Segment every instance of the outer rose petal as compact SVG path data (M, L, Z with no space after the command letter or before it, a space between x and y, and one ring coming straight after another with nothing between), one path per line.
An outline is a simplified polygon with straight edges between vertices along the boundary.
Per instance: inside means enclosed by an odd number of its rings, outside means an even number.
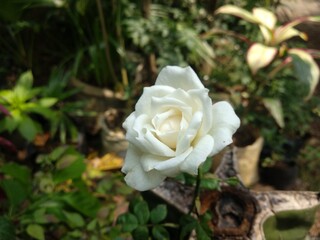
M182 164L189 155L190 154L192 153L193 149L191 146L189 149L188 149L183 153L173 158L169 159L165 161L160 162L157 164L156 164L154 168L163 174L167 176L173 177L177 175L180 171L180 164Z
M160 98L165 96L175 91L175 89L169 86L153 86L149 87L145 87L143 90L143 93L137 102L135 108L137 116L138 115L142 114L146 114L150 115L150 114L153 109L151 105L152 103L152 101L151 101L153 97L157 97Z
M225 147L233 142L232 137L233 133L227 128L218 128L217 130L213 132L214 145L212 150L209 156L212 156L218 153Z
M126 174L125 180L128 185L140 191L143 191L151 189L159 185L166 177L160 173L155 170L152 170L147 172L143 170L141 164L140 166L141 157L142 153L136 148L132 145L129 145L126 156L124 164L121 170L123 172Z
M139 191L145 191L156 187L161 184L160 183L164 181L166 177L157 171L156 170L152 170L148 172L145 172L139 164L129 172L127 174L124 179L125 179L126 183L133 188L134 188Z
M132 170L135 166L140 164L140 161L141 153L137 148L130 144L129 143L129 147L128 147L124 163L121 170L123 173L127 173Z
M239 127L240 125L240 120L229 103L224 101L216 103L212 106L213 120L213 126L210 132L214 139L214 146L210 155L211 156L217 153L232 142L232 136Z
M230 104L225 101L221 101L216 103L212 106L213 122L213 129L210 130L214 130L221 127L225 127L230 129L232 133L232 134L239 128L240 124L240 120L236 114L235 114L234 110Z
M193 175L197 175L199 166L203 163L212 151L212 149L214 145L214 140L212 136L208 135L206 135L198 142L192 152L182 164L181 167L181 171L186 172Z
M157 86L161 85L165 85L170 86L176 89L182 89L187 91L191 89L200 89L204 88L204 87L197 75L193 70L191 67L181 68L182 67L172 66L167 66L162 69L159 74L156 80L155 85Z

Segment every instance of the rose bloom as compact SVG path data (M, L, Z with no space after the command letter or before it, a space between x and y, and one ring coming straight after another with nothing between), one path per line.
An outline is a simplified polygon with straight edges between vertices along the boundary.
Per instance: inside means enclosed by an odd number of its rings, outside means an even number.
M136 104L134 112L130 114L122 125L127 131L126 135L129 145L122 171L126 174L125 180L128 185L140 191L148 190L156 187L168 177L174 177L182 172L197 175L199 166L209 157L217 153L232 142L232 136L240 125L240 121L230 104L224 101L213 104L208 94L209 90L205 88L191 67L182 68L175 66L167 66L161 70L154 86L145 87L142 95Z

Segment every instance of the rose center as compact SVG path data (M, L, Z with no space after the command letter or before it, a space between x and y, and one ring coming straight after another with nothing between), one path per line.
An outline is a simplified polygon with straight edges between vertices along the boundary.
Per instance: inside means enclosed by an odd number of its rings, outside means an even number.
M167 118L160 126L158 130L163 133L169 132L178 131L180 127L181 117L181 115L175 115Z
M161 114L159 114L153 119L154 131L157 138L163 143L174 150L176 147L179 131L182 129L181 128L182 115L180 111L174 110L170 110Z

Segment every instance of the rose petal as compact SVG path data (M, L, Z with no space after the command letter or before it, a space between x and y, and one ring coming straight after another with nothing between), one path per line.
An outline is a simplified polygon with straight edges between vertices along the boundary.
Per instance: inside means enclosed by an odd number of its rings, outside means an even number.
M186 151L191 145L191 142L194 140L198 133L198 131L201 126L203 114L202 112L196 112L193 116L191 122L190 120L188 128L184 131L179 133L178 140L176 151L176 153L177 155L181 153Z
M232 136L239 127L240 125L240 120L229 103L224 101L216 103L212 106L213 120L213 127L210 131L211 136L213 136L214 140L214 146L210 155L211 156L217 153L223 149L223 148L232 143Z
M146 172L142 169L141 165L136 165L135 169L134 167L130 172L128 172L124 179L129 186L139 191L144 191L152 189L158 186L159 184L165 180L166 176L162 175L162 174L155 170L150 171Z
M176 108L181 110L181 112L186 112L190 113L190 117L192 115L192 111L196 110L198 107L198 103L197 105L196 99L192 98L189 93L181 89L178 89L173 92L170 93L163 97L152 97L152 105L151 103L152 111L152 115L158 114L159 112L170 109L171 108Z
M197 111L201 111L203 114L202 123L201 127L199 131L199 135L202 136L206 134L210 129L212 125L212 118L213 120L212 111L212 101L210 97L208 95L208 89L204 89L198 90L191 90L188 92L190 95L191 99L196 99L199 101L198 104Z
M162 98L153 98L152 101L152 111L151 115L154 116L165 111L168 111L168 109L174 109L179 110L182 112L184 112L189 113L190 117L192 113L192 107L189 105L188 105L186 100L181 101L180 99L177 99L177 97L172 98L170 97L164 97Z
M163 85L170 86L177 89L189 90L192 89L199 89L204 88L204 87L197 75L193 70L191 67L181 68L182 67L172 66L167 66L161 70L156 80L155 84L156 86Z
M142 115L138 117L137 117L134 122L132 128L128 128L126 136L126 138L129 142L137 147L142 151L145 152L149 152L157 155L171 157L175 155L175 151L174 151L170 148L157 139L152 133L151 131L153 128L149 122L149 117L146 115ZM126 125L132 124L130 119Z
M137 115L144 114L148 114L150 117L150 111L154 110L154 106L152 106L152 99L155 98L161 98L175 91L175 89L169 86L159 85L160 86L145 87L143 91L143 93L137 102L135 108Z
M122 125L125 130L126 128L127 132L128 130L133 128L134 122L136 117L135 112L132 112L126 119L123 123Z
M121 171L124 173L127 173L133 169L135 166L140 164L140 159L142 154L141 153L138 149L131 144L129 144L124 162L124 166L123 164Z
M217 128L212 134L214 141L214 142L213 148L209 156L212 156L218 153L224 148L233 142L232 137L233 134L229 128Z
M144 171L152 171L150 170L154 169L155 165L159 164L159 163L167 161L168 159L167 157L163 157L155 155L149 154L144 154L143 156L142 154L141 160L140 162L142 167ZM170 157L169 159L171 159Z
M183 153L173 158L171 158L165 161L161 161L154 165L154 169L158 170L160 172L164 175L171 177L175 177L181 170L180 169L180 165L188 156L192 151L194 149L191 147L188 149Z
M194 148L192 152L182 164L181 167L181 171L186 172L195 176L198 172L199 165L203 163L212 151L212 149L214 145L214 140L212 136L208 135L207 135L200 139L200 140Z
M128 185L136 189L136 190L143 191L151 189L159 185L159 184L167 177L154 170L145 172L142 168L141 164L141 157L142 153L136 148L132 145L129 145L123 167L122 167L121 171L126 174L125 180Z
M232 132L232 134L239 128L240 124L240 120L232 107L228 102L224 101L221 101L216 103L212 106L213 121L212 125L213 127L214 128L210 130L213 131L221 127L225 127L230 129L230 132Z

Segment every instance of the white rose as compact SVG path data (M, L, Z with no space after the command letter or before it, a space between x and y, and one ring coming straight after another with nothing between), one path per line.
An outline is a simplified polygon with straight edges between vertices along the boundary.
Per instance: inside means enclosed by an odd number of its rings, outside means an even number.
M140 191L148 190L157 187L166 177L174 177L181 172L197 175L199 166L209 157L217 153L232 142L232 136L240 125L240 121L230 104L224 101L213 104L208 94L208 90L203 85L191 67L183 68L172 66L166 66L159 74L154 86L145 87L142 95L136 104L134 112L130 114L122 125L127 131L126 138L130 142L122 171L126 174L125 179L128 185Z

